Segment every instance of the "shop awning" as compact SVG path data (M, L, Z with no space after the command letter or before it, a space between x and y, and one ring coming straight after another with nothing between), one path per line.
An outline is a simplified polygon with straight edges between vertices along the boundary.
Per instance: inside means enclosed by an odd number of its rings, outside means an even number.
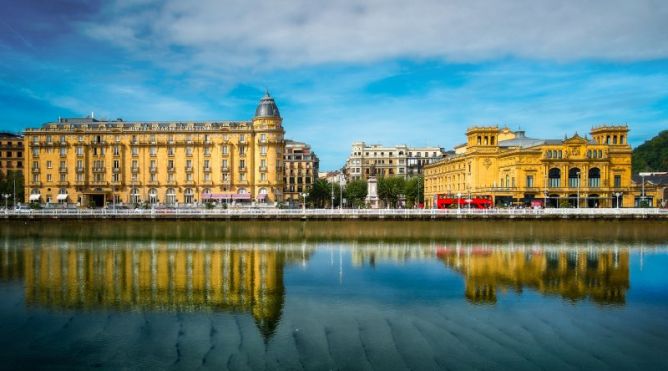
M58 194L57 196L57 200L66 200L68 197L68 195L66 194Z
M32 201L40 200L41 197L40 194L31 194L29 200Z
M227 200L232 199L234 194L228 193L204 193L206 194L202 194L202 199L205 200Z
M259 194L257 195L257 199L258 201L265 200L267 198L267 194Z
M251 197L250 193L247 193L243 194L233 194L232 197L235 200L250 200L251 198Z

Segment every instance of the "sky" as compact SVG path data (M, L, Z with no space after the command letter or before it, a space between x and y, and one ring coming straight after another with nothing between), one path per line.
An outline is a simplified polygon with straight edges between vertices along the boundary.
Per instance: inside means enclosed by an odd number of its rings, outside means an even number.
M342 168L354 141L392 145L452 147L465 141L465 129L473 125L496 125L525 130L529 137L554 138L588 133L593 126L604 124L629 124L629 142L635 147L668 127L668 6L667 0L505 0L408 0L327 1L307 0L257 1L108 0L104 1L60 0L0 0L0 130L15 132L63 117L81 117L95 113L95 118L134 120L250 120L266 88L270 91L280 109L287 138L310 143L320 159L322 171Z

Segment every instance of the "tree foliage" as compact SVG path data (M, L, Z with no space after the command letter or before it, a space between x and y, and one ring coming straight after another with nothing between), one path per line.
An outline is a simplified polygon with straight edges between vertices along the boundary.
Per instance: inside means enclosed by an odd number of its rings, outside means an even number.
M24 198L24 181L23 177L22 172L18 171L10 171L8 170L6 175L0 171L0 195L8 194L11 195L8 201L8 205L13 206L17 202L23 202ZM0 197L2 207L4 207L5 203L4 197ZM13 200L14 194L14 188L16 192L16 200L17 201Z
M664 130L658 134L658 135L635 148L633 152L633 173L659 171L668 171L668 130Z
M363 180L353 180L346 185L345 190L346 206L349 207L351 206L355 208L359 207L364 206L368 188L367 182Z
M404 177L382 177L378 179L378 195L380 199L384 202L386 206L393 207L398 207L399 196L405 196L405 185L406 183Z

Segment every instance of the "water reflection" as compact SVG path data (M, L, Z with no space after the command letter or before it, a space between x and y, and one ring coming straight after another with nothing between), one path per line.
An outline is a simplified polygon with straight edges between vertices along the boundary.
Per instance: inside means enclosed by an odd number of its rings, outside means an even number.
M525 287L546 295L557 295L573 301L589 298L600 304L624 304L626 291L629 287L629 253L627 249L602 250L598 249L579 250L575 249L522 249L518 250L479 248L460 249L456 248L440 248L437 254L444 264L465 276L465 294L467 299L475 303L496 303L498 289L510 289L520 293Z
M62 242L38 247L29 245L19 249L5 249L1 262L3 279L24 279L25 299L28 305L59 309L93 310L97 309L165 311L229 311L250 313L265 339L273 334L280 320L284 299L283 271L287 264L308 259L310 251L305 256L302 251L274 249L252 244L238 246L234 249L227 247L208 247L182 243L177 244L159 243L125 245L121 247L112 243L100 243L95 247L83 247L75 243Z

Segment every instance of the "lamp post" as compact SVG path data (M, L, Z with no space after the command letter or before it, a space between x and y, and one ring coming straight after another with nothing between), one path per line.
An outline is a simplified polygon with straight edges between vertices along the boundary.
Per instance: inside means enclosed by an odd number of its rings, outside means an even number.
M461 193L457 193L457 201L458 213L460 210L460 205Z
M644 181L645 175L641 174L642 184L641 202L640 207L644 207L645 201L645 179Z
M334 208L334 203L335 199L334 194L334 187L333 189L334 182L331 182L331 210L335 209Z
M577 187L578 185L577 192L577 200L576 202L577 208L580 208L580 185L581 175L580 177L581 172L579 171L576 173L577 177Z
M301 193L301 195L303 199L302 207L303 211L304 215L305 214L306 196L307 198L309 194L305 192Z
M616 207L619 208L620 208L619 201L619 197L623 194L619 192L615 192L617 193L614 193L614 195L616 198Z
M10 194L5 194L1 195L5 198L5 208L7 211L8 207L8 198L12 195Z
M342 209L343 201L343 185L342 185L344 178L343 174L339 174L339 179L340 197L340 202L339 207L340 211Z

